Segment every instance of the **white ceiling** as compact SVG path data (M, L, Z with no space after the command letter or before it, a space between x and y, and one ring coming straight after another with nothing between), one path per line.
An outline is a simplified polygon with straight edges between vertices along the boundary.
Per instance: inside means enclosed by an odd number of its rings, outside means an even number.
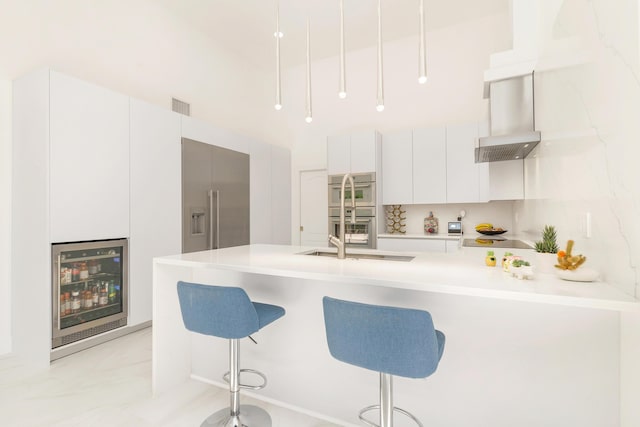
M305 35L306 17L310 18L312 55L315 59L339 55L339 0L155 0L158 4L170 11L178 19L182 19L193 29L205 33L216 43L221 43L228 49L257 67L272 67L274 62L276 5L279 1L281 30L285 35L281 45L283 66L302 64L305 59ZM508 11L510 0L425 0L426 30L429 31ZM375 45L377 26L377 0L344 0L346 50L352 50ZM418 34L418 0L381 0L383 41L394 40Z
M236 132L272 142L289 141L289 126L285 114L274 115L272 104L275 55L274 39L276 0L0 0L0 79L12 80L38 68L47 67L151 103L169 107L172 96L192 104L192 116ZM281 30L286 34L282 41L282 63L284 67L303 64L305 56L305 19L310 16L313 60L339 55L339 0L280 0ZM443 28L509 14L510 0L424 0L426 13L427 47L429 52L429 32L440 33ZM375 46L377 0L344 0L346 44L349 51ZM418 34L418 0L382 0L382 29L385 43ZM459 51L454 55L466 55L471 52Z

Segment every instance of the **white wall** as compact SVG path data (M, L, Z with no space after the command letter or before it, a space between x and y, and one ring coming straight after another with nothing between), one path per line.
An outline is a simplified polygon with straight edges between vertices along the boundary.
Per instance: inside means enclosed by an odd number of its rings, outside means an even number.
M11 152L11 130L12 126L11 119L11 82L7 80L0 80L0 355L11 352L11 312L10 308L11 294L10 278L11 272L10 250L11 244Z
M267 102L264 77L253 67L252 58L243 58L211 41L208 37L155 0L113 0L106 2L90 2L75 0L30 0L3 4L2 24L0 28L0 78L14 79L36 69L48 67L61 72L169 109L172 97L191 103L191 116L225 129L271 143L283 145L278 129L264 112L271 106L271 101Z
M640 258L640 140L640 65L638 61L638 2L579 1L565 2L558 15L546 14L544 24L554 29L554 33L544 35L550 41L542 50L540 63L546 65L547 69L536 73L536 123L543 136L538 149L525 160L526 200L515 204L515 211L519 220L516 226L522 231L531 231L538 239L544 224L552 224L558 228L559 244L563 248L568 238L576 241L574 252L587 255L587 266L599 269L603 279L632 295L640 296L639 272ZM589 60L573 67L555 68L545 59L559 43L555 39L569 36L579 39L575 48L565 50L564 57L588 55ZM587 213L591 216L591 237L587 237L584 225Z
M326 136L359 130L376 129L382 133L393 130L471 122L486 119L487 102L482 99L484 69L488 67L490 54L509 47L510 37L509 17L505 14L482 19L427 33L427 55L429 80L425 86L417 84L417 37L384 43L385 111L379 114L375 109L376 95L376 49L372 48L347 53L347 99L339 100L337 96L339 63L337 56L312 63L313 121L310 125L304 122L304 103L305 71L303 66L286 72L283 82L283 113L286 117L292 141L292 239L299 243L299 170L326 168Z

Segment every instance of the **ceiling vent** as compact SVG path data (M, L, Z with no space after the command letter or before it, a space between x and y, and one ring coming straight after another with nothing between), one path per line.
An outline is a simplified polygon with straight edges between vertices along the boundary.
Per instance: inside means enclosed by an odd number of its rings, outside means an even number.
M172 98L172 109L173 111L186 116L190 116L190 104L187 103L174 98Z

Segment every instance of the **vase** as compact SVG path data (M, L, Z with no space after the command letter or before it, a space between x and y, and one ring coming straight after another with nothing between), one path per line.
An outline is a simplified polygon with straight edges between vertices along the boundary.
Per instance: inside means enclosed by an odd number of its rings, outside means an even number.
M554 266L557 262L557 254L553 253L544 253L536 252L535 261L535 267L536 272L548 274L554 274L556 269Z

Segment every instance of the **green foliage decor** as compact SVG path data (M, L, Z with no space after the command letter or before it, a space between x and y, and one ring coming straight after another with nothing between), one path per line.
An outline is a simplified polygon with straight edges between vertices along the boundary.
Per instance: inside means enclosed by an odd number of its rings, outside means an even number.
M542 236L542 240L535 242L535 251L542 253L550 253L554 254L558 252L558 247L556 239L557 238L557 234L554 226L545 225Z

